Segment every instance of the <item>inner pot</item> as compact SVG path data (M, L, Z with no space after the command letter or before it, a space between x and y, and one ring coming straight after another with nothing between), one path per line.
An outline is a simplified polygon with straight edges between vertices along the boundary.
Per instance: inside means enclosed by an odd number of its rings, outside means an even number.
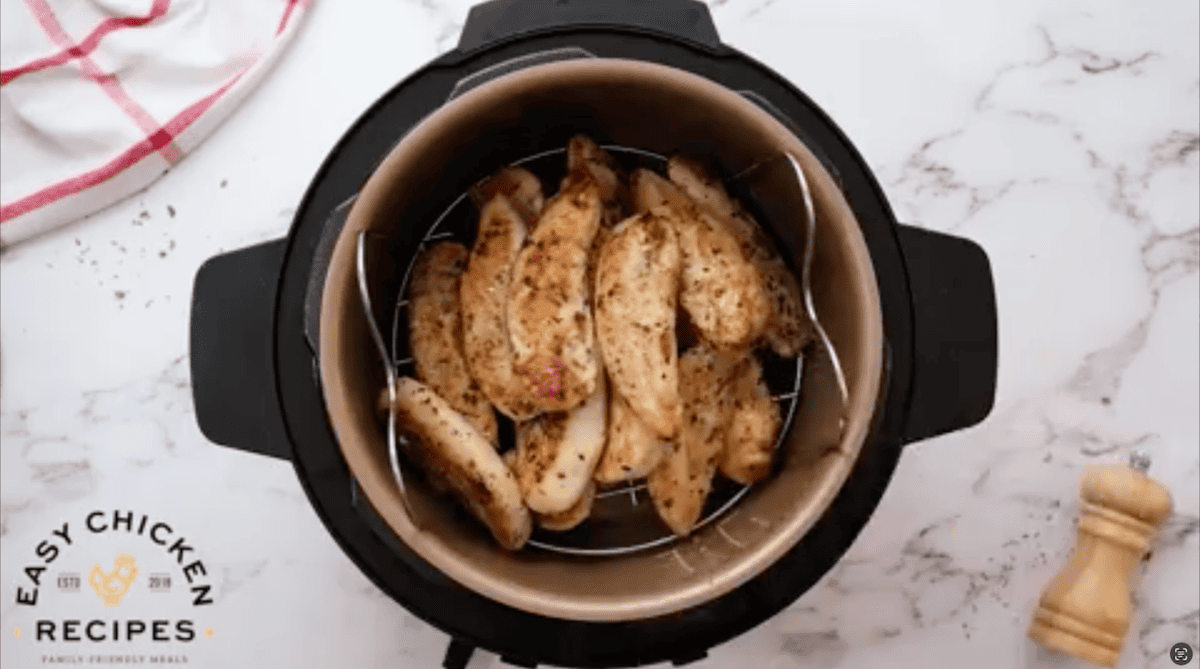
M863 445L876 404L882 376L883 338L877 283L864 240L846 200L817 158L776 119L737 93L707 79L667 66L622 59L587 59L532 66L473 88L426 118L399 142L364 185L335 243L320 306L319 371L327 412L343 455L365 498L398 538L432 566L467 588L508 606L553 618L586 621L629 621L671 614L719 597L756 576L797 543L822 514L844 482ZM383 376L357 294L355 251L358 234L366 230L391 240L397 266L405 268L441 212L446 211L469 187L502 166L540 152L560 149L578 132L600 142L665 155L683 151L711 159L719 172L730 175L786 151L798 158L807 176L818 218L812 270L813 304L841 360L850 395L849 413L843 430L840 393L825 354L813 349L806 363L794 420L783 439L775 473L749 490L730 511L685 539L622 555L580 556L529 548L512 554L499 548L481 525L413 479L407 495L421 524L419 531L404 512L375 408ZM768 215L760 217L794 271L799 268L804 236L804 211L799 188L784 170L773 170L743 194ZM548 197L558 184L545 182Z

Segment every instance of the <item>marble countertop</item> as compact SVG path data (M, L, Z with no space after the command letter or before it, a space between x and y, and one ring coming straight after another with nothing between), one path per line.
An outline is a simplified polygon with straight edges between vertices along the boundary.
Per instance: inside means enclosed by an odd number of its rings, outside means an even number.
M846 1L711 0L710 7L722 38L793 80L838 122L875 170L902 220L977 240L990 255L998 294L1001 354L996 408L984 425L907 448L877 512L840 564L794 605L758 628L714 650L697 667L1066 667L1074 664L1036 652L1024 635L1036 598L1074 545L1079 475L1089 465L1123 461L1134 447L1153 456L1151 474L1171 490L1176 506L1152 559L1139 570L1134 616L1120 668L1173 668L1166 651L1178 641L1200 646L1200 462L1197 411L1200 406L1200 78L1196 2ZM396 82L455 43L470 0L316 2L306 24L276 70L205 144L146 191L76 224L4 251L0 259L0 462L2 663L6 667L34 667L55 659L33 640L35 619L127 620L152 613L105 608L56 581L73 563L66 557L42 574L36 615L16 601L31 591L29 566L43 564L37 547L68 546L56 529L79 541L91 510L95 527L111 527L113 509L167 523L206 566L196 583L210 586L216 605L193 610L195 641L140 644L140 655L158 653L202 667L439 667L447 639L380 593L327 535L288 464L213 446L200 434L193 415L187 355L190 289L197 267L214 254L281 236L321 159L358 114ZM79 657L122 652L120 642L78 650ZM146 555L143 571L166 571L166 555ZM501 667L499 658L477 652L471 668ZM112 531L89 534L89 541L116 540ZM178 581L164 598L183 596Z

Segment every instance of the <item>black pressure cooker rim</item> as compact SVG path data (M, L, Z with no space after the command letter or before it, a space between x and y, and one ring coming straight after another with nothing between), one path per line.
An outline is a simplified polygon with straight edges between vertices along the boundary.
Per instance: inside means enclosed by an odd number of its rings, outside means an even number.
M824 113L780 76L730 47L647 30L607 25L560 27L491 43L469 52L454 51L422 68L385 94L358 119L322 164L302 200L287 238L209 260L197 275L192 318L193 396L201 429L212 441L291 460L310 502L335 541L370 580L415 615L452 636L447 662L461 667L465 650L478 645L526 667L539 662L570 666L628 666L664 661L687 662L768 619L808 590L841 558L873 513L897 464L901 444L977 423L987 414L994 391L994 307L979 309L984 340L972 375L918 351L916 343L935 351L939 342L980 334L921 330L913 310L926 322L966 309L992 295L985 255L968 242L896 224L877 181L850 142ZM881 392L871 431L843 489L809 533L772 567L734 591L692 609L652 619L617 623L554 620L507 607L460 586L420 559L385 529L357 493L327 418L306 313L311 273L322 270L323 245L344 221L344 203L355 194L403 134L443 103L457 82L480 69L514 57L566 46L581 47L598 56L652 61L690 71L737 90L753 90L759 102L796 132L833 172L859 222L879 281L886 347ZM223 335L249 335L257 328L272 334L258 349L199 336L219 322ZM983 399L949 417L930 408L963 404L952 397L923 394L922 386L943 387ZM236 363L231 358L246 362L240 373L251 382L224 386L208 378ZM221 312L226 303L244 311L250 302L265 307L234 319ZM972 288L958 304L944 304L963 284ZM936 276L920 258L938 256ZM939 299L914 301L913 288L921 295L940 294ZM961 267L944 261L946 255L958 255Z

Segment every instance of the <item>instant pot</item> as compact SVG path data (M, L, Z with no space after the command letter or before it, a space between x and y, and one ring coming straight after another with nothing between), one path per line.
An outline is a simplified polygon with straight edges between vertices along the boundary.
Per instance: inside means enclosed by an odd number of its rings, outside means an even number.
M393 600L450 636L444 667L463 668L476 646L497 653L509 664L608 667L699 660L714 646L747 631L795 601L835 565L867 522L884 492L904 445L974 425L992 410L997 366L996 301L986 254L970 241L898 223L869 167L832 121L786 79L720 41L706 6L692 0L494 0L472 8L457 47L399 83L363 114L333 149L312 180L285 238L213 257L198 270L193 293L190 354L196 418L206 437L220 445L290 461L323 524L354 563ZM767 381L787 408L775 472L759 485L715 492L704 525L686 539L644 537L632 542L618 529L654 519L644 492L634 485L598 504L591 520L563 536L541 536L519 553L504 552L468 516L417 481L407 491L417 523L405 511L390 468L376 403L384 379L357 293L354 245L361 231L385 241L387 267L374 267L378 292L401 320L407 266L432 240L456 238L470 246L475 213L466 194L470 186L505 164L526 164L551 187L568 138L586 133L628 167L661 167L661 158L679 152L704 156L767 230L794 271L805 248L803 209L794 176L769 166L781 154L795 157L807 177L818 217L812 264L814 305L838 355L850 396L845 411L826 351L812 347L800 361L767 360ZM393 343L397 362L405 356L400 335Z

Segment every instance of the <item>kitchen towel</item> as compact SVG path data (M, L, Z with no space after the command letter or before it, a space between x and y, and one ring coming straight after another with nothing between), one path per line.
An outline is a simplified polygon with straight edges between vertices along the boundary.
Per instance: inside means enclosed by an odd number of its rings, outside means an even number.
M91 214L148 186L202 142L264 76L296 33L311 0L0 0L0 247L6 247Z

